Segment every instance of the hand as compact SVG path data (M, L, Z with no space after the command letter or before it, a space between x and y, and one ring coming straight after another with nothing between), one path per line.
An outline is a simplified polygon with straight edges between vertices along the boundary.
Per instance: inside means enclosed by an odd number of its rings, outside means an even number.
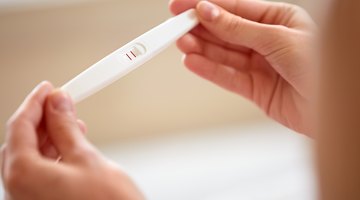
M178 14L190 8L196 8L201 24L190 33L181 38L177 44L179 49L185 54L184 63L190 70L224 88L241 95L253 101L272 118L285 125L301 133L311 134L313 128L308 113L315 85L314 76L315 72L314 61L311 57L313 49L312 43L314 24L310 17L300 8L294 5L254 0L211 0L207 1L191 0L172 0L170 4L170 9L174 14Z
M96 200L112 199L127 200L139 200L144 198L126 174L117 168L114 164L102 157L92 145L85 138L83 132L86 130L83 123L77 120L72 102L69 96L58 90L54 91L52 86L48 83L44 82L37 87L26 99L7 124L6 140L1 153L1 173L6 192L6 198L10 200L54 200L58 199L77 200L81 199ZM42 135L48 135L47 143L40 142ZM61 156L61 160L56 163L57 156Z

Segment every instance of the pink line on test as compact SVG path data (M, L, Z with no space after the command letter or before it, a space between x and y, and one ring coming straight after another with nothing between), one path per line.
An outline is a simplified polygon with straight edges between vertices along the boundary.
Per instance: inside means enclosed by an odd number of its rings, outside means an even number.
M127 54L126 54L129 59L132 60L132 58Z

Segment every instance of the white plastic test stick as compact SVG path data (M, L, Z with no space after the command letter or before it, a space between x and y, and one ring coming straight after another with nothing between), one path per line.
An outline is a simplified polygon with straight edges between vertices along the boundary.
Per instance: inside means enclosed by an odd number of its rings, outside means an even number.
M75 103L79 102L102 89L140 66L161 52L175 41L195 27L199 23L194 10L194 8L183 13L168 20L156 27L130 42L101 60L89 68L67 83L61 89L65 91L71 96Z

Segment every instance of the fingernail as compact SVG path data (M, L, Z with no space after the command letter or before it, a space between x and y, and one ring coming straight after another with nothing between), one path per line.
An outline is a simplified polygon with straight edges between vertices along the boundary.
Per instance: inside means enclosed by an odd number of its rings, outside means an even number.
M34 90L38 90L44 86L42 85L44 85L48 82L45 81L43 81L39 83L34 89Z
M56 90L51 96L50 100L53 108L58 111L63 112L73 113L74 107L73 109L73 104L69 96L65 93L59 90Z
M47 86L46 89L49 90L51 89L49 89L50 87L48 86L52 85L47 81L43 81L39 83L33 90L33 92L37 92L38 91L44 87Z
M185 60L187 56L186 54L183 54L181 58L181 62L184 64L185 64Z
M220 11L218 7L212 3L211 3L207 1L201 1L198 5L198 10L201 17L205 20L210 22L214 20L220 15Z

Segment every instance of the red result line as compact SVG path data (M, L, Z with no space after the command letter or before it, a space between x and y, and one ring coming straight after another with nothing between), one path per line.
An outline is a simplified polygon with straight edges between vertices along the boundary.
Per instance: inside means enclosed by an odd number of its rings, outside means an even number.
M127 53L126 55L131 61L132 59Z

